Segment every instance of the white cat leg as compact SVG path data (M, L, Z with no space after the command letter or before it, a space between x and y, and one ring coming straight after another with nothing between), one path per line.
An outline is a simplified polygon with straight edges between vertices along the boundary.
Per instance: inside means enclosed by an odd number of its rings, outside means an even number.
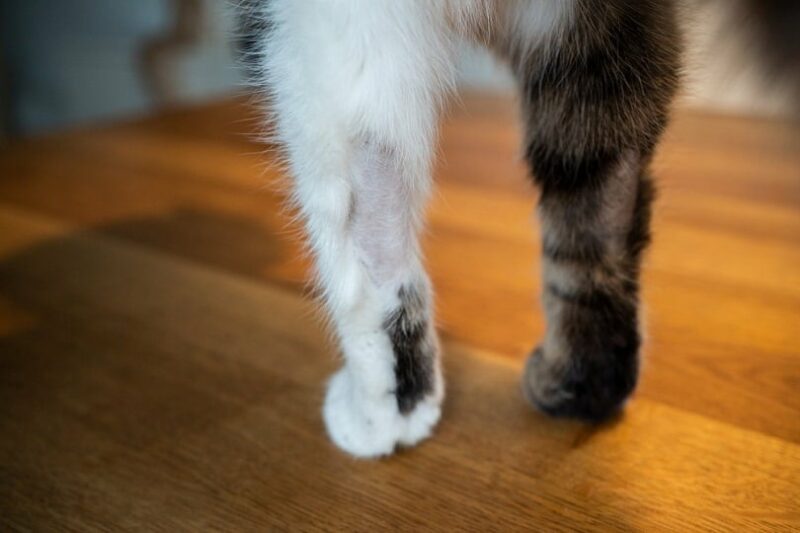
M445 18L429 17L433 4L421 3L345 2L318 3L277 0L271 5L273 26L263 56L277 120L277 133L287 150L296 185L295 196L306 225L323 294L344 355L344 366L329 382L323 414L330 437L341 448L360 458L390 454L398 444L412 445L429 435L440 414L443 388L432 314L429 282L420 261L417 237L422 209L430 184L429 169L439 101L452 64L445 27L436 26Z

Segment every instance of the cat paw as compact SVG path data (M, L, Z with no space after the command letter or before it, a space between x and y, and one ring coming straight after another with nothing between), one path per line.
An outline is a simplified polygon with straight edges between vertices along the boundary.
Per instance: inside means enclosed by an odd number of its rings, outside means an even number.
M604 356L600 355L591 358L563 357L552 359L546 357L542 347L537 347L526 363L523 378L523 394L533 406L548 415L597 422L607 419L619 412L628 397L635 387L638 374L638 361L636 351L629 353L611 353Z
M368 400L353 386L351 376L347 368L342 368L330 379L324 404L323 415L327 431L331 439L338 447L356 457L373 458L390 454L394 451L401 422L393 394L382 398L372 398Z
M365 396L353 383L352 377L346 367L339 370L329 382L323 409L323 416L328 434L336 446L355 457L364 458L376 458L392 454L398 446L413 446L429 436L439 419L441 398L430 397L420 401L410 413L404 415L399 412L395 395L389 392L379 397Z
M430 397L418 403L415 407L409 414L402 417L404 421L405 425L398 439L398 444L408 447L415 445L431 435L441 416L441 398Z

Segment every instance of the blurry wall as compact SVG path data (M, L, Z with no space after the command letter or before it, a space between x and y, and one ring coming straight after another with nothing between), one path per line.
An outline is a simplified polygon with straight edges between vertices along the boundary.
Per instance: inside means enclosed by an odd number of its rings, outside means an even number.
M145 47L170 31L176 15L175 3L171 0L0 0L0 29L2 33L6 127L12 133L31 134L71 125L145 112L159 103L144 74L142 62ZM232 19L227 13L225 0L199 0L207 14L203 17L198 42L180 49L168 66L179 90L178 99L187 101L215 96L232 91L240 81L227 35L232 25Z

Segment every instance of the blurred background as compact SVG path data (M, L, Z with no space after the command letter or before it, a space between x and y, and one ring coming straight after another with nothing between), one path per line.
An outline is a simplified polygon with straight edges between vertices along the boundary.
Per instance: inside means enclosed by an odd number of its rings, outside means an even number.
M89 0L2 0L0 65L2 100L0 127L4 136L27 136L72 126L148 113L162 107L217 98L243 89L243 76L237 62L233 0L147 0L125 1ZM688 48L684 105L749 115L788 116L797 112L800 4L791 0L689 0L685 10ZM514 91L510 74L482 50L466 50L461 59L461 84L463 88L499 92Z

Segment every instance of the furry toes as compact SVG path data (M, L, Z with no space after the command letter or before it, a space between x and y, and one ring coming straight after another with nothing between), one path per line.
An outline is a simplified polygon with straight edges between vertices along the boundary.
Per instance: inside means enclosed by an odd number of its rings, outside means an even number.
M397 428L399 422L394 395L387 394L384 398L372 398L368 402L352 384L352 379L346 367L338 371L329 382L323 410L324 419L329 436L338 447L357 457L369 458L391 454L395 448Z
M375 458L392 454L398 445L407 446L415 445L430 435L440 416L441 397L430 396L422 400L407 414L400 413L396 396L393 391L388 391L383 396L377 397L364 394L355 383L347 367L343 367L333 376L329 383L323 409L323 416L328 433L331 439L339 448L356 457L363 458Z
M636 352L590 358L564 357L554 360L548 359L540 346L535 350L526 363L523 378L523 394L534 407L551 416L573 418L595 422L603 421L617 413L635 387L638 373L638 363Z
M441 401L431 397L420 402L408 415L402 416L405 425L401 433L398 438L398 444L407 447L413 446L430 436L441 415Z

